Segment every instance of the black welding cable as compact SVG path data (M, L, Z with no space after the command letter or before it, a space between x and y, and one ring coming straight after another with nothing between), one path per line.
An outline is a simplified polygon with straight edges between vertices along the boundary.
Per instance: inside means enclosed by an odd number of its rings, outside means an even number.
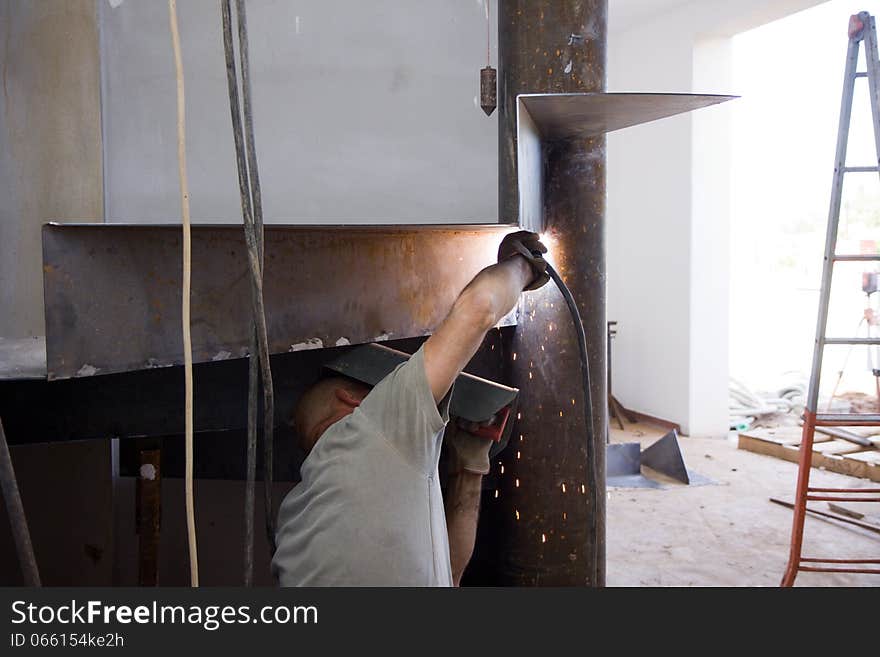
M261 195L258 169L256 161L252 122L250 110L249 64L246 31L246 18L243 3L239 0L236 7L239 30L239 48L242 76L242 91L245 137L253 216L257 239L261 272L264 270L264 234ZM246 542L245 586L252 586L253 574L253 551L257 438L258 390L260 379L258 361L252 358L249 362L248 436L247 445L247 475L245 509L246 517ZM271 465L272 461L271 454L272 435L264 432L264 442L269 457L263 461L269 464L267 471L268 477L264 475L264 490L269 491L270 497L264 499L264 507L271 510ZM255 330L251 337L251 353L257 353L257 338ZM274 531L269 530L270 535L274 535Z
M250 79L249 54L245 0L236 0L236 5L239 34L239 46L245 139L252 203L254 226L256 232L261 273L264 266L264 232L260 181L257 160L253 124L252 99ZM274 394L270 368L267 362L268 384L266 380L267 373L263 374L264 394L264 426L263 437L264 453L263 468L264 502L266 513L266 526L270 546L274 547L275 521L272 499L274 456Z
M221 0L221 10L228 89L245 236L251 279L254 333L251 343L249 376L247 470L248 480L245 496L245 583L252 583L253 554L253 534L254 488L256 453L256 422L258 402L258 374L262 374L264 402L264 435L268 431L270 436L274 423L274 403L271 371L268 356L268 344L262 295L262 278L261 247L252 212L252 201L245 152L231 22L231 9L229 0ZM274 552L274 518L270 508L266 508L266 528L270 546Z
M5 502L15 546L22 572L24 585L30 587L37 587L41 586L39 573L34 554L27 522L12 462L10 453L1 421L0 422L0 485Z
M591 563L595 569L591 575L591 581L594 586L599 582L599 547L597 538L598 532L599 491L597 486L600 480L599 465L596 455L593 426L593 409L591 395L589 356L587 346L586 335L577 305L569 289L555 269L548 263L546 269L547 273L558 287L569 309L576 332L582 376L582 390L583 388L587 467L591 479L588 486L588 499L590 507L590 529L592 556Z
M247 425L246 466L246 482L244 508L244 586L251 586L253 573L254 529L257 423L259 361L257 335L254 322L254 328L250 338ZM245 227L251 220L251 205L250 188L243 151L240 108L238 97L238 88L232 39L231 18L231 10L228 2L220 0L228 90L235 146L240 198Z

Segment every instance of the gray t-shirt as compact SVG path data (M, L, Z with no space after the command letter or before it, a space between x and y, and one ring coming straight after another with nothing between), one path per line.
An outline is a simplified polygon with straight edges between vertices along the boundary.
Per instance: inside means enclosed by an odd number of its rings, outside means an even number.
M356 410L326 430L301 467L302 481L289 492L280 508L272 572L281 586L452 586L447 528L437 469L451 391L437 408L426 377L422 348L374 387Z

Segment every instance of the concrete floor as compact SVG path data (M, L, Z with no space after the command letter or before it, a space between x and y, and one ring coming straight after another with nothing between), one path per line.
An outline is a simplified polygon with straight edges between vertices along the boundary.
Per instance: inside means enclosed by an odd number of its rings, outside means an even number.
M716 481L717 485L687 486L670 482L665 489L609 489L607 511L607 581L609 586L778 586L787 561L792 511L768 501L771 496L789 501L793 500L797 467L792 463L736 449L735 438L701 439L683 437L679 439L687 468ZM880 558L880 534L807 515L803 556L866 558ZM799 573L797 586L880 586L880 575ZM663 432L642 423L612 432L612 441L650 444ZM814 469L810 484L831 487L879 487L872 482ZM860 511L876 514L876 509L863 509L856 504ZM826 503L816 503L818 509L827 510Z

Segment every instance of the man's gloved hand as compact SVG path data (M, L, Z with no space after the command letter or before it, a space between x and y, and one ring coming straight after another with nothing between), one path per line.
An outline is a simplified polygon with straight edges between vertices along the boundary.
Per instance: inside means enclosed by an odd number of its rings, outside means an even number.
M519 231L505 237L499 248L498 262L502 262L512 257L519 255L523 256L529 263L534 273L534 278L530 284L524 288L524 292L538 289L547 283L550 279L546 271L547 264L542 255L547 252L547 248L541 243L538 234L527 231Z
M475 474L486 475L490 472L489 453L493 440L475 436L459 426L459 423L454 420L447 425L444 441L451 451L450 472L454 474L464 471Z

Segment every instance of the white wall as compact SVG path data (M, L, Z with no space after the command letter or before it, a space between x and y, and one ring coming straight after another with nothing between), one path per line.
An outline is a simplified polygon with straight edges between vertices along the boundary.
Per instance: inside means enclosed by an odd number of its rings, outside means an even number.
M608 318L620 322L613 358L613 392L625 406L679 423L688 435L723 435L727 429L729 232L729 121L731 106L715 108L610 135L608 142ZM649 2L642 16L634 15L632 2L624 2L619 13L615 12L615 0L610 0L609 91L645 91L730 93L730 36L816 4L821 0L744 0L734 3L717 0L700 0L684 4L671 0L665 8Z
M325 2L321 0L250 0L247 5L256 139L266 221L289 223L408 223L493 222L497 220L497 114L488 119L477 104L479 69L486 65L486 16L482 1L418 2L387 0ZM100 0L106 172L106 215L108 221L161 222L179 218L174 79L166 3L128 0L115 7ZM193 220L241 222L218 0L188 0L178 4L187 95L189 181ZM492 29L492 62L496 65L496 38Z

